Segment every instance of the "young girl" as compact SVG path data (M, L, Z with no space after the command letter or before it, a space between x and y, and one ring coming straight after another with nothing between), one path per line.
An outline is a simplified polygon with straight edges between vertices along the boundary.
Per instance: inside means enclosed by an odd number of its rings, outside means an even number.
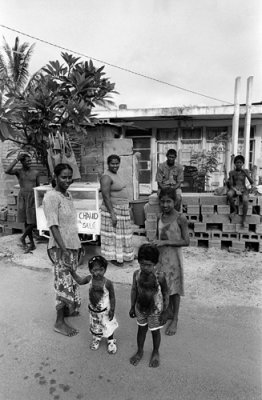
M154 368L159 366L159 350L161 338L160 330L166 322L167 316L166 312L168 305L168 292L167 283L164 274L155 272L155 267L158 261L159 253L157 247L150 244L144 244L139 248L138 255L138 261L140 265L140 269L135 271L133 275L133 280L131 292L131 308L129 314L131 318L137 317L138 330L137 335L137 352L130 359L130 363L136 366L143 356L143 352L144 344L148 328L152 331L153 346L153 350L150 361L149 366Z
M180 296L185 294L184 293L182 247L189 245L189 239L188 226L186 217L175 210L176 198L176 194L174 188L162 188L159 194L159 198L162 214L158 222L158 239L152 242L158 247L160 254L158 267L160 271L165 273L169 291L169 305L168 309L170 320L165 333L168 335L175 335L177 328L178 315L180 303Z
M89 296L90 330L93 336L90 348L96 351L99 347L102 337L107 338L108 352L111 354L115 354L117 350L116 341L113 336L114 331L118 326L115 316L115 296L113 284L111 281L104 277L107 269L107 260L101 256L95 256L90 259L88 264L90 273L91 274L81 278L72 268L70 271L73 277L79 285L90 283Z

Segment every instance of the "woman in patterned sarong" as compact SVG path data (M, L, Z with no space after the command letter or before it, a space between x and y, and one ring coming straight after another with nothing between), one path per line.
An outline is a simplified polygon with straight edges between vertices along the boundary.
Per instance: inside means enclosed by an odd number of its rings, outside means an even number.
M122 266L124 262L131 262L134 258L134 252L132 244L132 233L129 206L128 194L126 184L122 181L117 173L120 165L120 156L112 154L107 158L108 169L100 179L103 202L101 208L101 254L109 261L115 265Z
M72 169L70 165L66 164L59 164L54 168L55 181L55 185L54 189L47 192L44 198L43 203L44 212L47 220L47 224L50 230L50 236L48 248L50 249L54 263L54 284L56 295L56 304L57 318L54 327L55 331L67 336L73 336L79 332L65 322L65 317L78 315L81 302L80 297L78 284L74 281L69 270L70 269L76 270L78 263L78 251L81 246L78 234L77 220L77 216L71 195L67 190L72 181Z

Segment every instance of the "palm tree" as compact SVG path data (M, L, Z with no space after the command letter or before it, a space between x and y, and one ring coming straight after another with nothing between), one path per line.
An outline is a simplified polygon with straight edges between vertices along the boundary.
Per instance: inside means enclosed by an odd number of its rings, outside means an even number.
M24 90L28 82L29 74L29 64L34 48L34 44L30 46L29 43L24 43L20 44L19 37L16 37L15 44L12 49L3 37L4 43L3 50L0 54L0 85L3 85L5 93L13 95L21 94Z

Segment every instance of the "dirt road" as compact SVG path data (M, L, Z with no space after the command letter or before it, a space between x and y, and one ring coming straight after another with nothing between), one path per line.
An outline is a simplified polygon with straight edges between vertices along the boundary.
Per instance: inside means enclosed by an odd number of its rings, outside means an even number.
M110 268L107 274L116 282L117 313L120 326L116 333L119 349L115 356L108 355L104 345L95 353L88 349L90 335L88 331L87 288L82 286L83 305L81 316L69 321L81 331L75 338L67 338L52 331L55 316L54 305L53 280L50 264L44 264L45 250L39 247L37 255L26 255L28 264L22 256L18 257L13 243L0 242L1 299L0 374L0 400L71 400L75 399L96 400L148 400L156 397L165 400L205 400L222 399L255 400L261 399L261 362L262 358L261 341L262 320L261 305L261 277L262 255L258 253L236 255L220 251L191 248L185 249L185 269L186 295L182 300L178 331L175 337L162 336L161 351L161 366L155 370L148 367L151 348L151 337L147 336L144 359L136 368L129 364L129 357L135 352L136 336L136 323L128 317L131 276L136 265L121 270ZM19 258L23 267L14 264ZM35 263L34 269L28 269ZM82 266L82 273L87 268ZM40 263L42 268L37 269Z

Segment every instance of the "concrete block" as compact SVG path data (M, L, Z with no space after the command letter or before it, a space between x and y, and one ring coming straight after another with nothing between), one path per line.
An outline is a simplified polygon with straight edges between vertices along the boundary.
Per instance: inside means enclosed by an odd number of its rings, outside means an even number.
M260 216L258 215L249 215L251 216L247 216L246 219L246 223L249 224L260 224L261 220Z
M224 225L223 223L222 230L223 232L228 233L232 233L236 232L236 224L229 224L231 223L227 224L225 223Z
M226 196L220 196L210 195L201 194L200 197L200 204L203 205L213 205L223 204L227 204L227 201Z
M215 205L226 205L227 203L227 196L215 196L214 194L215 201Z
M199 215L200 211L200 206L198 205L187 205L186 209L186 213L189 215Z
M157 195L158 194L154 193L152 194L148 197L148 201L150 205L152 205L159 204L159 200Z
M199 246L198 245L198 240L194 238L190 238L190 246L195 247Z
M225 215L220 215L215 214L211 215L203 215L202 220L205 223L212 223L216 224L219 223L223 224L226 223L230 223L230 221L229 216Z
M252 207L250 204L248 207L247 214L248 216L252 215ZM239 208L238 214L241 215L243 215L243 205L240 205Z
M208 247L210 248L214 248L221 249L221 240L215 239L210 239L209 242Z
M147 213L146 216L146 221L150 222L155 221L153 222L157 222L158 215L155 213Z
M237 233L226 233L222 232L221 236L221 240L222 238L223 240L226 239L230 240L234 239L235 240L239 240L239 234Z
M257 196L255 196L249 195L249 204L252 205L257 205Z
M149 230L147 231L146 232L146 236L148 239L149 240L154 240L156 237L156 231L154 230Z
M262 207L262 195L258 196L257 197L257 205Z
M198 215L186 215L187 220L190 222L199 222L200 218L200 216Z
M239 233L247 233L249 231L249 227L247 226L248 227L243 227L242 224L236 224L236 232Z
M214 205L201 205L201 214L210 214L210 215L214 213L215 212Z
M242 233L238 234L240 235L240 240L245 241L258 241L260 239L260 235L253 233L247 232L249 233Z
M182 205L199 205L199 194L188 194L182 193Z
M194 232L194 237L199 239L201 238L206 239L210 239L212 236L211 232Z
M206 224L204 223L195 223L194 228L194 232L206 232L207 230Z
M256 233L258 234L262 234L262 224L257 224L255 230Z
M146 231L156 230L157 228L157 220L153 221L150 221L150 222L146 220L145 223L145 227Z
M244 242L233 240L232 243L232 247L233 249L237 249L243 251L245 250L245 242Z
M11 194L9 196L8 194L7 201L8 205L16 205L17 203L17 197Z
M211 238L214 239L221 239L222 236L222 232L219 230L211 230L210 232L211 234Z
M218 215L224 214L229 215L230 213L230 206L228 205L217 205L217 211Z

